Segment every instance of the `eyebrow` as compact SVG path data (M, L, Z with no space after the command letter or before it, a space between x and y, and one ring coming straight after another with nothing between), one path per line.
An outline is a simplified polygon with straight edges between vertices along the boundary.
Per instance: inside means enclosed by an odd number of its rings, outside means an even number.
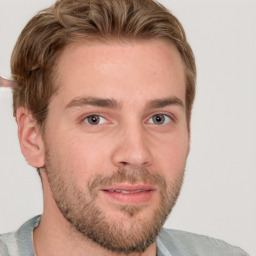
M147 104L147 108L151 109L158 108L162 108L170 105L174 105L179 106L183 108L184 108L184 104L181 99L180 99L176 97L166 97L168 98L157 99L152 101Z
M65 108L82 107L89 105L90 106L106 107L107 108L116 109L121 108L121 106L116 100L112 99L108 99L93 97L79 97L72 100L67 104Z
M121 109L121 103L119 103L114 99L91 97L79 97L72 100L67 104L65 108L72 108L77 107L92 106L103 107L113 109ZM164 98L153 100L148 103L147 102L146 108L151 109L158 108L162 108L171 105L175 105L184 108L184 103L179 98L175 97L166 97L168 98Z

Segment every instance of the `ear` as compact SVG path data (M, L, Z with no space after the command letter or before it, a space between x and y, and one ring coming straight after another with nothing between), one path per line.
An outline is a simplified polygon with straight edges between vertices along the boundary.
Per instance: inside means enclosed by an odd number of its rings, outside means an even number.
M191 142L190 129L188 132L188 140L187 153L187 158L189 155L191 146Z
M189 141L187 151L187 158L190 152L191 143L189 139Z
M35 119L31 113L27 108L23 107L19 107L16 111L16 119L18 126L18 135L21 148L21 150L28 164L34 167L39 168L45 165L45 148L41 132Z

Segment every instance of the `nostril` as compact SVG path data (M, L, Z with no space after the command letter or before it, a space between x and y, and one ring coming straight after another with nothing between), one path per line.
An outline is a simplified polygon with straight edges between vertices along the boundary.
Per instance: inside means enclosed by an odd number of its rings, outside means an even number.
M125 138L125 141L121 141L120 145L119 142L116 147L113 151L111 155L111 160L114 165L123 168L131 167L132 168L139 168L151 165L152 161L151 147L148 145L146 143L142 136L137 136L137 140L133 135L133 132L129 137L128 134ZM135 141L132 140L134 139Z

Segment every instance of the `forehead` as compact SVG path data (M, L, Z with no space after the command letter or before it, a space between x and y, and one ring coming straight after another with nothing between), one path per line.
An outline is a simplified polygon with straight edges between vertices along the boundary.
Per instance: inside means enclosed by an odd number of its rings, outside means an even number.
M58 61L56 73L56 78L58 90L58 94L67 97L75 97L83 95L90 96L95 96L96 93L98 97L113 96L111 94L131 96L132 92L136 92L136 95L142 95L151 97L150 93L158 93L160 97L164 97L167 91L180 94L185 96L185 74L183 62L177 49L169 42L162 40L154 40L152 41L114 42L105 43L99 42L82 42L69 45L62 53Z

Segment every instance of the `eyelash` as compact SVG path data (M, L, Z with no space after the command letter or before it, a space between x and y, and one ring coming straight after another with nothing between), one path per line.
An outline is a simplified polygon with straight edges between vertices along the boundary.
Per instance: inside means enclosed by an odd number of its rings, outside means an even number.
M175 118L172 116L165 114L161 113L157 113L151 116L151 117L147 119L147 123L158 126L168 125L171 122L175 122ZM106 121L107 123L107 119L101 115L97 114L92 114L88 115L82 119L82 122L86 123L86 125L94 127L96 127L104 124ZM100 118L99 123L95 123L95 124L90 123L88 119L93 117ZM163 123L155 123L153 120L153 118L157 118L158 115L158 117L162 117L164 118ZM103 118L105 121L104 120L102 124L102 120ZM150 121L151 120L153 121Z
M152 122L148 121L148 123L155 125L167 125L172 121L174 121L174 119L170 116L166 114L158 113L160 114L156 114L152 116L150 116L152 117L147 120L149 120L159 117L160 117L164 118L163 123L155 123L153 120Z
M88 124L86 125L95 126L102 125L98 123L94 125L94 124L89 123L88 119L91 118L95 117L100 118L100 122L103 118L105 120L107 119L102 116L98 114L93 114L89 115L84 118L83 117L83 122L86 122Z

